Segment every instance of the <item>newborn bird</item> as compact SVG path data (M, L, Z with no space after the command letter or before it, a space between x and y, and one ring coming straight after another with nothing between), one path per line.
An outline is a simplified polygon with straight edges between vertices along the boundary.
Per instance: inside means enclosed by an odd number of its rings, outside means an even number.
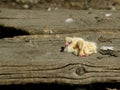
M75 37L66 37L65 42L65 47L64 51L69 52L67 53L72 53L76 55L79 55L79 47L77 45L78 41L82 41L83 43L84 39Z
M97 48L96 43L85 41L85 40L81 38L75 37L71 38L73 37L66 37L65 42L65 47L64 51L69 52L67 53L72 53L77 56L88 56L92 54L93 53L97 53Z
M79 52L79 56L86 56L84 57L89 56L94 53L97 53L97 48L96 43L92 42L84 41L78 41L76 45L77 45L78 48L80 48Z

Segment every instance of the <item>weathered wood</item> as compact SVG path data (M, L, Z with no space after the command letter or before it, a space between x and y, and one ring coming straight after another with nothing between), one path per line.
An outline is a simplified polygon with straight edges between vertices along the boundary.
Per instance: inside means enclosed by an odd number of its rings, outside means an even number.
M12 39L1 39L0 42L0 84L14 84L33 83L58 83L75 84L79 84L79 85L95 83L102 82L120 82L120 61L119 63L120 57L115 57L106 55L96 54L93 55L89 57L78 57L64 52L60 52L60 48L63 44L63 42L64 42L62 38L52 37L50 35L49 39L46 37L38 38L31 36L26 36L21 37L17 37ZM115 47L119 47L118 43L117 45L116 43Z
M0 83L3 84L15 84L32 83L44 83L42 82L49 83L60 83L73 84L77 84L81 85L84 84L88 84L100 82L104 83L105 82L120 82L120 67L113 65L108 66L100 65L92 65L84 63L79 63L79 62L77 63L70 63L68 64L58 63L57 62L57 66L53 64L49 65L42 63L42 65L36 65L32 64L32 63L28 65L29 64L15 65L16 64L10 65L6 65L8 64L2 65L0 66L1 68ZM118 61L116 60L113 62L111 61L114 65L114 63L118 63ZM108 64L110 61L107 62ZM99 63L101 63L100 61ZM59 67L58 65L59 64Z
M30 33L31 34L49 34L49 32L51 29L53 33L51 34L63 34L67 33L67 34L71 33L75 33L87 31L96 32L110 32L114 30L115 32L120 31L119 28L120 30L120 11L100 10L102 11L97 10L93 10L91 14L89 14L89 11L85 10L68 10L60 9L56 11L57 10L54 10L50 12L43 10L23 10L5 9L1 9L0 16L0 24L2 25L14 27L17 29L22 29ZM65 20L69 18L72 18L74 21L71 23L66 23ZM112 16L108 17L105 16L105 14L112 14Z
M33 0L35 1L26 0L20 0L16 1L10 0L6 0L4 3L4 1L0 1L0 3L3 2L2 3L0 7L16 8L27 9L46 9L50 7L52 7L52 9L57 8L55 7L62 8L76 9L80 10L78 9L83 9L85 10L90 8L97 9L105 9L109 10L107 9L111 10L111 9L113 10L118 9L116 10L120 10L120 1L118 0L62 0L64 1L54 0L49 1L47 0L41 0L43 1L39 0ZM11 2L13 3L15 4L11 4ZM26 6L23 5L26 4ZM6 5L8 6L5 6Z
M98 50L102 45L113 46L118 53L120 53L120 26L118 23L120 22L119 17L119 11L114 13L112 18L107 18L107 22L104 15L107 11L101 11L103 12L96 11L91 15L83 16L88 13L85 11L75 11L71 12L66 10L62 12L54 11L50 12L42 11L32 11L30 10L26 11L10 10L4 9L0 14L0 23L5 25L6 27L11 26L16 28L16 30L19 28L23 29L31 34L38 34L40 35L20 36L15 36L12 38L8 38L0 39L0 85L11 84L36 83L59 83L72 84L77 84L81 85L102 82L120 82L120 56L103 55L99 53L93 55L89 57L78 57L68 53L60 52L61 47L64 45L64 40L66 36L80 36L88 40L96 42L98 45ZM73 23L64 23L64 20L72 13L73 17L77 21ZM99 24L95 19L96 15L103 15ZM53 34L48 33L44 28L53 28ZM115 21L114 18L118 18ZM78 16L81 15L81 17ZM60 18L60 20L57 19Z

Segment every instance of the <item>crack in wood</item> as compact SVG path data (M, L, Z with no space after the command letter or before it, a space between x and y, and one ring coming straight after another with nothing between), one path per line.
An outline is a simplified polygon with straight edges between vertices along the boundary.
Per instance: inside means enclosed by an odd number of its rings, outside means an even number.
M3 67L9 67L7 68L13 67L17 67L15 68L19 67L23 68L22 67L26 68L24 67L28 68L26 67L30 68L29 67L35 68L33 67L45 67L47 68L38 69L34 70L33 68L32 71L36 71L47 70L55 70L64 68L74 66L78 67L76 66L81 66L95 68L100 68L106 70L110 69L111 71L111 69L114 70L119 70L120 68L120 67L116 67L106 66L101 66L93 65L82 63L71 63L64 65L60 64L60 67L57 66L57 64L55 65L50 64L52 65L35 65L31 64L27 65L2 65L1 63L0 67L2 68ZM55 67L54 68L54 66L55 66Z
M116 76L112 75L107 76L109 75L101 75L103 76L99 75L101 76L97 75L99 76L93 75L91 75L83 77L79 78L81 77L77 78L73 77L75 78L70 77L60 76L33 76L29 77L31 76L21 77L22 75L18 77L14 77L8 76L10 77L4 77L0 78L0 80L3 79L16 79L20 80L25 79L34 79L38 78L39 80L44 78L45 79L53 79L57 80L62 79L67 79L71 81L75 81L73 80L77 81L82 80L80 81L85 80L92 79L90 80L95 79L97 79L98 78L102 80L104 78L105 79L109 79L110 81L109 77L110 78L114 80L114 78L119 78L120 76L120 75L114 75ZM120 80L118 80L119 81L120 83ZM117 82L117 79L116 80Z

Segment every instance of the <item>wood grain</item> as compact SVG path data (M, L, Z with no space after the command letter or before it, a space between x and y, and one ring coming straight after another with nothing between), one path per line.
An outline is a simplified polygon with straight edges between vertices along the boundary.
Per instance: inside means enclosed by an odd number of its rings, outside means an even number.
M63 41L59 40L49 39L43 39L45 40L40 39L36 41L34 41L32 45L30 42L26 42L22 39L17 40L11 39L3 39L5 40L1 40L0 53L0 80L0 84L14 84L33 83L58 83L73 84L71 85L77 84L81 85L94 83L103 82L120 82L120 68L119 63L120 57L116 57L104 55L102 55L99 53L93 55L89 57L78 57L68 53L62 52L60 52L60 46L62 46ZM102 57L100 58L97 57Z
M2 24L6 27L13 27L17 29L15 30L21 29L33 35L23 36L13 36L13 38L6 38L0 39L0 85L15 84L38 83L58 83L74 85L76 84L81 85L94 83L115 82L120 82L120 56L115 57L110 55L103 55L99 53L91 55L90 57L77 57L72 54L64 52L60 52L61 47L64 45L64 40L66 36L79 36L89 41L93 41L97 43L99 50L101 46L113 46L118 53L120 53L120 35L119 24L120 20L113 19L120 15L119 11L114 14L112 19L107 19L107 22L103 20L99 23L95 22L94 16L103 14L107 11L98 12L100 11L95 11L94 14L83 16L88 12L84 11L74 11L72 12L68 10L63 10L63 12L59 12L55 11L51 12L41 11L37 11L27 10L29 11L21 10L22 11L16 10L2 9L2 12L0 12L0 24ZM77 21L72 24L73 25L64 23L64 20L69 17L69 14L73 13L73 17ZM53 34L51 34L44 32L44 28L53 28ZM78 16L81 15L81 17ZM57 19L60 18L60 20Z

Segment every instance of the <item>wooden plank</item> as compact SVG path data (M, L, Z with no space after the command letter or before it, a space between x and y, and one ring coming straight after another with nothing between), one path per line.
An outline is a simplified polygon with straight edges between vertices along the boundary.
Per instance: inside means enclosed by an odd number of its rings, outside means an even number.
M50 29L51 30L54 32L51 34L58 34L80 32L89 31L93 32L97 31L101 30L100 31L108 32L115 30L113 31L118 31L120 27L120 24L117 23L120 23L120 11L101 10L93 10L91 14L90 15L88 10L69 10L59 9L58 11L52 10L54 11L49 12L46 10L25 10L5 9L1 9L0 16L0 24L2 25L9 26L13 27L17 29L22 29L30 33L31 34L49 34ZM71 23L66 23L65 20L69 18L72 18L74 21ZM108 14L113 14L109 17L106 17L105 15Z
M1 39L0 42L0 83L1 85L6 84L13 84L34 83L62 83L75 85L76 84L82 85L87 84L102 82L120 82L120 68L119 63L120 57L116 57L107 55L102 55L99 53L93 55L89 57L81 57L75 56L72 54L67 53L63 52L60 52L60 48L64 43L64 42L63 38L58 38L55 36L47 35L50 37L37 36L37 38L33 36L29 36L17 37L9 39ZM120 42L116 40L118 44L114 44L115 47L119 47L118 42ZM27 42L26 39L30 39Z

